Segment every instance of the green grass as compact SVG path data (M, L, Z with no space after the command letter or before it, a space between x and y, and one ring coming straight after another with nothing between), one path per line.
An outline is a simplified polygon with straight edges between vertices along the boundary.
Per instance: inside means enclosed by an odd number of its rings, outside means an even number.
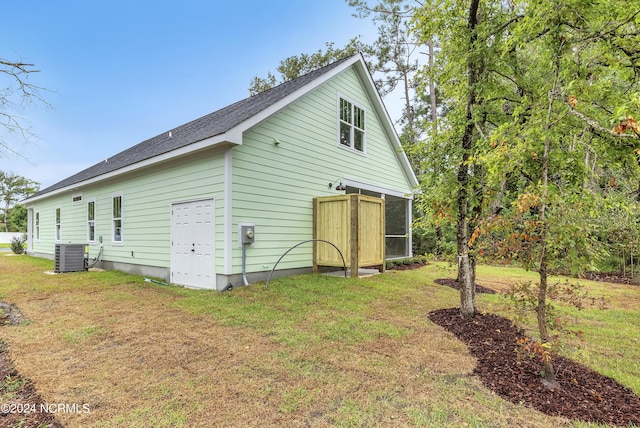
M562 353L567 356L605 375L613 378L624 385L634 390L640 396L640 359L637 358L640 341L638 334L640 327L640 286L630 286L589 281L572 278L552 277L550 281L567 281L580 284L590 297L605 298L605 308L591 307L580 309L562 303L554 302L558 315L571 334L561 337ZM478 270L478 283L489 284L496 278L510 282L537 280L537 274L512 268L500 268L481 266ZM486 307L504 316L512 316L511 310L500 295L482 295L478 298L486 303ZM534 314L531 314L525 326L530 335L537 336Z
M484 387L472 373L474 363L461 343L426 318L429 311L459 305L459 292L433 283L434 279L455 276L455 266L438 262L414 271L390 271L385 274L361 279L308 275L273 280L267 290L262 282L222 293L146 283L139 277L117 272L91 272L50 275L52 261L27 257L0 257L0 295L4 301L16 304L31 321L28 325L0 328L22 374L34 380L44 397L94 405L94 411L84 419L60 414L66 426L208 426L214 417L219 426L270 425L295 425L353 427L370 426L451 426L490 427L531 426L591 426L547 417L524 406L506 402ZM561 306L561 312L583 335L583 342L570 338L562 352L640 393L640 363L637 359L640 288L584 282L592 294L607 296L609 308L578 311ZM478 266L478 283L502 289L512 282L535 280L537 275L520 269ZM504 300L498 295L477 294L479 310L511 316Z

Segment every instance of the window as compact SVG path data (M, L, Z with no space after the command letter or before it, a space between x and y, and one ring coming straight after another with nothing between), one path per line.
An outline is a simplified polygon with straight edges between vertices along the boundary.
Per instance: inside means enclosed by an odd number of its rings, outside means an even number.
M95 242L95 200L90 200L87 204L87 240L90 242Z
M343 146L345 146L360 152L364 152L365 140L365 110L340 97L339 102L339 143Z
M75 205L81 204L83 199L83 194L81 193L79 194L74 194L72 197L72 204Z
M35 215L35 239L38 240L40 239L40 217L39 212L36 212Z
M122 233L122 195L114 195L112 199L112 242L122 242L123 238Z
M57 241L61 240L61 208L56 208L55 213L55 240L58 240Z

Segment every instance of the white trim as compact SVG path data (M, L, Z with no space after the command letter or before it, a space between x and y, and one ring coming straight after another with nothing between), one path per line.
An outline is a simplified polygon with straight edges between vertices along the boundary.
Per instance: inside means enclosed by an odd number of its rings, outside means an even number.
M34 220L33 241L35 242L39 242L40 240L40 228L42 219L41 218L41 211L37 211L32 208L31 208L34 212Z
M57 242L61 242L62 240L62 211L61 206L58 206L54 207L54 241ZM58 224L58 210L59 212L59 218L60 222Z
M219 134L166 153L90 179L83 181L37 196L25 199L23 203L27 205L36 201L70 191L152 165L218 145L227 143L232 146L242 144L243 134L252 128L309 93L346 70L353 67L360 78L369 84L363 84L369 97L375 113L382 118L381 123L394 149L409 185L414 189L419 189L419 183L403 150L388 113L376 88L371 74L367 68L364 58L361 54L356 55L333 68L267 108L250 117L225 133Z
M233 157L232 148L228 148L224 155L224 211L224 228L223 232L224 236L224 252L223 261L224 265L223 269L224 275L231 275L233 269L232 262L232 234L233 212L232 206L233 196L232 192L233 166Z
M124 205L124 196L123 192L113 192L110 199L110 204L109 206L111 222L111 236L110 238L112 245L124 245L124 218L125 214ZM114 240L115 236L114 223L114 219L117 218L113 216L113 199L119 197L120 197L120 211L121 209L119 220L120 218L120 240L118 241Z
M150 166L175 158L181 157L222 143L229 142L235 144L239 144L226 139L226 134L221 134L190 144L182 148L165 153L108 173L55 190L42 195L29 198L23 201L24 204L29 204L39 200L47 198L92 184L128 173L145 167Z
M378 193L385 194L407 199L413 199L413 194L394 189L392 189L382 185L376 184L359 179L350 177L345 177L342 181L345 185L362 189Z
M290 94L280 100L269 107L254 115L227 132L227 134L234 135L238 132L243 133L247 132L260 123L315 89L353 65L365 60L361 55L357 55L337 66Z
M368 127L367 123L369 114L365 106L346 96L339 92L338 91L336 99L336 142L337 146L350 152L361 155L366 156L367 152L367 131ZM355 141L355 129L361 130L363 133L362 150L359 150L352 146L347 146L341 143L340 127L343 122L350 126L350 141L353 145ZM354 123L347 123L342 120L341 115L341 99L351 104L352 108L351 115L351 119ZM356 107L364 112L364 120L365 124L364 128L355 127L355 107Z
M394 146L394 150L407 179L414 192L419 191L420 184L413 170L406 154L402 146L392 121L373 80L362 55L359 55L360 59L359 67L355 67L356 71L362 79L368 81L368 85L363 86L371 98L373 107L379 117L387 119L380 121L387 135Z
M97 202L95 197L92 198L86 199L85 211L86 231L86 238L88 243L96 243L97 227ZM94 217L93 221L94 235L94 239L92 240L90 239L89 228L88 210L90 202L94 204Z
M412 227L413 220L412 216L413 210L412 206L413 202L414 201L410 200L408 202L408 217L407 215L408 223L408 249L409 257L413 257L413 245L412 238L413 234Z
M27 252L29 253L33 250L34 234L34 209L30 207L27 211Z
M81 205L83 202L83 192L73 193L71 199L72 205Z

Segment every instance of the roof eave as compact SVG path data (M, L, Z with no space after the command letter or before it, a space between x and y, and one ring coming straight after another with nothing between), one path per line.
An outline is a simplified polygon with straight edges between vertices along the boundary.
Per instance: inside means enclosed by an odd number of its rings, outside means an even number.
M238 135L234 132L229 132L216 135L175 150L141 161L105 174L100 175L87 180L80 181L44 194L28 198L23 201L24 204L29 204L58 195L77 190L82 187L106 180L166 161L172 159L188 155L208 148L240 145L242 142L242 135Z

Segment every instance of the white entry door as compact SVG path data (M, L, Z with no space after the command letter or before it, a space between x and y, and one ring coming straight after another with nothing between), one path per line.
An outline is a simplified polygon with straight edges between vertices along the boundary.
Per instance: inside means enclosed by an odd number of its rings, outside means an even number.
M171 227L172 238L171 247L171 282L185 286L216 289L215 262L215 238L214 199L203 200L172 204Z

